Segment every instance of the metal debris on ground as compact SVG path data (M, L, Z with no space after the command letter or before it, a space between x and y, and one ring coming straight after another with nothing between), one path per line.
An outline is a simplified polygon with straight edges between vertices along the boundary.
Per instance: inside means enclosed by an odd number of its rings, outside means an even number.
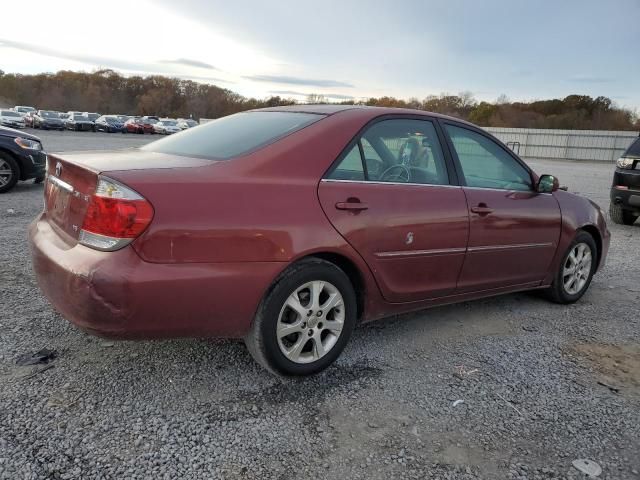
M614 393L618 393L620 392L620 388L612 385L610 385L602 381L597 381L598 384L607 388L612 392Z
M480 371L476 368L468 370L466 368L464 365L459 365L454 367L457 369L453 376L455 376L462 379L466 376L469 376Z
M599 464L591 460L585 459L577 459L572 462L573 467L590 477L594 478L598 476L602 473L602 469Z
M56 354L56 350L47 349L45 348L33 353L28 353L19 355L16 359L16 365L21 366L25 366L41 364L46 364L55 358Z
M465 402L464 401L463 399L457 399L459 400L455 400L452 404L453 407L455 407Z

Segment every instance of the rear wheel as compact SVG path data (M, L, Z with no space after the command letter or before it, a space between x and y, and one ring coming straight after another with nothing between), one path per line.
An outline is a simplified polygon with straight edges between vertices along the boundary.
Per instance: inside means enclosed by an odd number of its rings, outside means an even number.
M326 368L337 359L348 341L356 322L356 299L354 289L347 275L334 264L318 259L308 259L292 266L279 277L261 303L250 331L246 337L245 342L254 359L269 371L278 375L300 376L314 374Z
M609 211L611 219L617 224L632 225L638 217L638 216L622 208L622 206L618 204L611 203Z
M0 193L5 193L12 189L16 184L20 177L20 169L15 159L8 154L0 152Z
M580 299L588 288L594 275L597 264L597 247L591 235L581 230L572 242L564 256L552 285L547 291L547 293L551 300L557 303L566 304L573 303Z

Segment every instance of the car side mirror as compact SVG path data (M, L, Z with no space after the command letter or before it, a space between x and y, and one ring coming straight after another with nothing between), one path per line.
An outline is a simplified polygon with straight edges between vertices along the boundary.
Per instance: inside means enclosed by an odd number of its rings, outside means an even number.
M540 193L551 193L559 189L559 184L558 180L554 175L545 174L540 176L537 186L536 191Z

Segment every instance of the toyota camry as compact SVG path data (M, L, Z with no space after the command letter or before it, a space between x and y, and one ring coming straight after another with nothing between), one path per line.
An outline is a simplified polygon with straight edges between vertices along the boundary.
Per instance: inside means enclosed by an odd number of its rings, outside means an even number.
M534 289L543 290L551 300L565 305L578 300L587 290L594 274L605 262L610 236L601 209L584 197L559 189L556 177L536 174L515 154L487 132L465 121L426 112L371 107L307 105L256 110L224 117L133 150L49 154L44 210L30 226L30 246L39 286L62 316L91 333L116 338L203 336L242 338L258 363L279 375L307 375L323 370L338 358L358 323L433 306Z

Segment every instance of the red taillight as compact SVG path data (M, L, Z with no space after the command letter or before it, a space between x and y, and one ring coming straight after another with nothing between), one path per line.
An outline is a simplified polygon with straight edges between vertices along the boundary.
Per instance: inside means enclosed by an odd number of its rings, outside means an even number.
M136 238L146 229L153 216L153 207L145 200L125 200L92 196L83 224L82 229L89 232L110 237L123 238Z
M121 184L106 178L100 177L95 193L90 199L83 223L79 241L84 245L101 250L116 250L123 247L139 236L148 226L153 218L154 212L153 208L149 202L136 192Z

